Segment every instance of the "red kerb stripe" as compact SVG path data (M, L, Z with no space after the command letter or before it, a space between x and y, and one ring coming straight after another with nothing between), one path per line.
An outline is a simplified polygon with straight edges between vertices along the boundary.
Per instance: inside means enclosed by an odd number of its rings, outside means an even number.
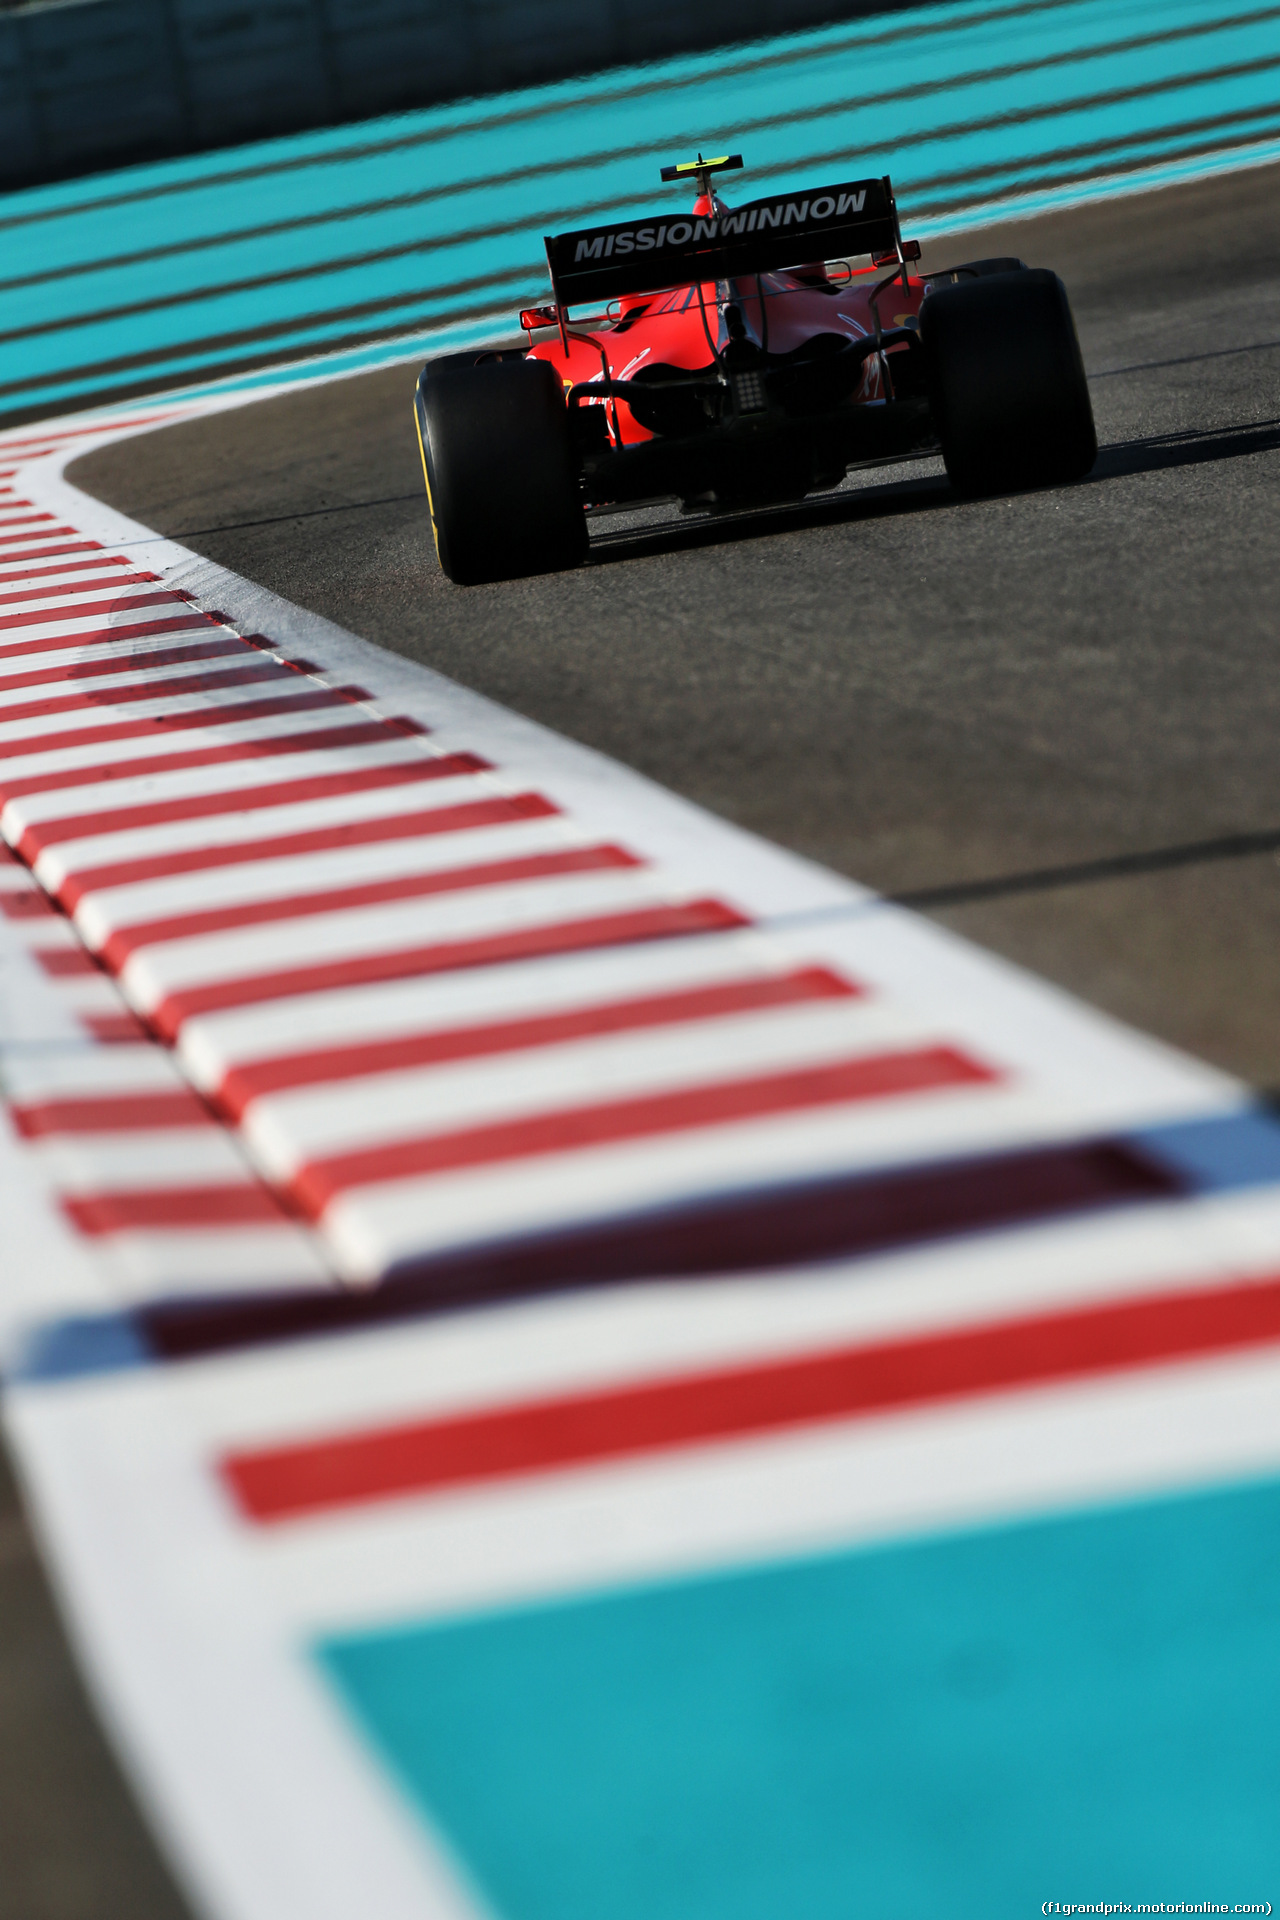
M0 645L0 665L23 656L70 651L83 647L154 637L196 629L208 629L221 625L205 613L190 612L159 615L150 621L86 628L74 632Z
M28 603L36 600L59 599L96 592L102 588L117 588L122 591L131 592L134 586L155 585L161 577L149 572L134 572L123 578L113 580L73 582L0 595L0 606ZM84 610L77 606L71 609L68 618ZM25 576L13 575L0 578L18 579ZM175 596L187 601L185 593Z
M102 544L92 540L77 540L63 545L42 545L30 548L22 552L8 553L0 556L4 564L11 565L30 560L43 560L61 555L90 552L99 553L103 551ZM74 533L74 529L63 529L68 534Z
M119 971L133 952L148 945L215 932L449 892L597 870L640 867L644 863L621 847L607 846L573 848L425 874L401 876L339 889L239 904L139 923L114 930L101 950L108 965Z
M100 974L100 970L88 953L79 947L33 950L33 955L44 973L50 978L65 978Z
M372 819L257 841L237 842L79 869L66 877L57 895L69 912L89 891L190 872L368 844L472 830L557 814L560 810L538 793L523 794Z
M278 1202L266 1188L248 1182L236 1184L111 1191L95 1194L63 1195L61 1205L79 1232L94 1237L129 1231L179 1229L213 1229L280 1222L285 1217Z
M528 928L518 932L370 955L191 987L165 998L151 1014L151 1025L167 1040L173 1040L184 1021L196 1014L327 990L431 975L440 972L511 963L546 955L740 928L748 924L741 915L716 900L698 900L683 904Z
M72 609L44 609L33 613L0 616L0 630L62 621L69 618L112 614L122 607L120 598L109 598L79 605ZM153 606L189 604L187 596L171 589L161 592L129 597L122 605L129 611Z
M64 536L72 537L77 533L77 529L64 525L55 526L49 525L37 533L29 529L20 533L0 533L0 546L18 544L27 541ZM52 521L53 515L38 516L42 522ZM47 549L37 548L42 552Z
M125 1094L53 1099L12 1105L10 1110L20 1135L30 1138L71 1134L86 1134L215 1126L208 1110L189 1088L176 1087L166 1090Z
M38 523L48 523L53 521L55 516L47 512L35 512L10 516L6 514L0 521L0 525L5 527L18 526L26 526Z
M96 423L76 429L59 429L44 434L21 437L7 437L4 443L5 457L14 457L24 462L29 462L55 450L69 440L90 436L101 431L101 425ZM139 414L132 419L115 422L120 427L149 424L153 425L167 419L184 417L188 409L176 406L164 410Z
M386 723L372 719L306 733L271 735L222 745L98 763L74 768L55 768L21 776L6 775L0 767L0 792L7 800L30 794L55 794L81 787L157 773L179 774L199 766L230 763L288 753L304 753L389 744ZM161 740L201 732L230 723L230 715L215 710L115 728L88 729L78 736L44 736L40 751L56 751L74 745L99 746L150 735ZM300 714L330 709L342 703L325 690L239 704L233 711L238 721L287 719Z
M72 562L60 565L49 565L27 568L17 568L9 572L0 572L0 585L56 574L74 573L86 570L96 571L113 567L130 567L131 563L123 556L110 556L101 552L101 557L91 560ZM150 580L158 577L148 574L130 576ZM38 557L46 558L47 551L42 548ZM97 543L84 543L92 547Z
M325 775L255 787L70 816L33 824L24 830L16 848L28 865L34 865L42 848L68 840L91 837L150 826L291 805L362 791L431 781L489 771L489 763L468 752L431 758L417 758L406 764Z
M11 920L24 920L38 918L61 918L56 909L44 894L36 891L12 891L5 889L0 891L0 914Z
M255 655L235 667L144 681L132 686L109 685L100 689L84 690L11 705L0 705L0 727L76 711L181 698L264 682L297 681L297 674L271 660ZM28 751L25 741L18 739L6 745L7 754ZM144 718L139 725L164 725L164 715ZM148 672L151 664L145 659L135 663L135 671Z
M141 1021L129 1010L102 1014L82 1013L77 1016L81 1024L100 1045L124 1045L151 1044L150 1036Z
M172 647L151 649L138 653L117 654L107 658L68 664L64 662L15 674L0 674L0 695L40 685L65 685L70 682L144 671L244 653L246 644L235 636L225 633L215 638Z
M820 967L786 974L739 980L477 1026L397 1035L388 1039L295 1053L235 1066L217 1088L216 1102L237 1121L252 1100L275 1091L536 1048L570 1041L859 995L860 987Z
M897 1340L599 1392L553 1398L446 1419L417 1422L296 1445L230 1453L219 1464L245 1516L262 1523L386 1499L805 1426L861 1418L893 1410L1120 1371L1280 1340L1280 1279L1270 1276L1258 1282L1025 1318L921 1338Z
M993 1084L1000 1075L953 1048L938 1047L867 1056L826 1064L533 1115L423 1138L397 1141L312 1162L300 1169L288 1188L293 1201L311 1217L317 1219L335 1196L348 1188L603 1146L614 1143L749 1121L771 1115L955 1087Z

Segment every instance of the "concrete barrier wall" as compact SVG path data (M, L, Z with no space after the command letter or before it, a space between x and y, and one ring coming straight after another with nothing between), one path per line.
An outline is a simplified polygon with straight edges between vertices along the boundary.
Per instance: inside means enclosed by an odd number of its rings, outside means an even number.
M882 10L886 0L700 0L696 8L684 0L71 0L70 4L25 7L0 15L0 183L17 184L188 151L541 82Z

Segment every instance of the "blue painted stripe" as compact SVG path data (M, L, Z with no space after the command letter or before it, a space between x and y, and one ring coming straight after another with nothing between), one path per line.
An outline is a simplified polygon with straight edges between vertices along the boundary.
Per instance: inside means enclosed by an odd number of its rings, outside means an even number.
M1129 1144L1142 1148L1164 1163L1178 1180L1185 1181L1192 1192L1206 1195L1280 1183L1280 1125L1274 1113L1262 1108L1248 1108L1231 1115L1161 1126L1129 1136Z
M1280 151L1280 5L1219 0L1139 0L1119 15L1110 0L965 0L707 55L268 143L0 197L6 256L0 278L0 409L71 403L77 396L157 385L333 349L385 359L406 354L405 338L448 327L454 337L507 325L519 301L545 290L540 238L544 230L640 212L672 200L656 179L659 158L729 141L747 151L752 193L791 185L807 174L893 173L903 212L918 232L956 230L1013 203L1032 211L1101 192L1269 157Z
M1280 1635L1280 1484L1268 1483L447 1622L331 1638L316 1651L325 1673L403 1792L445 1834L502 1920L750 1920L885 1913L897 1920L980 1920L1040 1913L1043 1901L1267 1901L1280 1883Z
M131 1314L119 1312L73 1316L33 1327L18 1344L5 1373L8 1382L60 1381L133 1369L150 1364L153 1358Z

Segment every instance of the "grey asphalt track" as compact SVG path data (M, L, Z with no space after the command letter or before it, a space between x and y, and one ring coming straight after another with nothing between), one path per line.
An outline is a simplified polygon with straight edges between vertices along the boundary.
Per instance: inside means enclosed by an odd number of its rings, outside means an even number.
M410 413L414 368L393 369L161 431L85 458L69 470L75 483L252 579L635 766L730 818L887 891L1138 1025L1272 1089L1280 1083L1280 169L1260 169L992 230L926 250L928 266L1008 251L1062 272L1076 307L1103 448L1093 477L1073 488L963 504L933 464L862 478L836 498L736 521L605 532L583 571L470 591L452 588L435 569ZM177 1920L183 1909L129 1806L74 1679L15 1504L0 1485L0 1920Z
M0 1457L0 1920L184 1920L187 1911L128 1795L73 1665L9 1472Z
M436 570L409 407L415 368L396 368L158 432L87 457L69 470L74 482L252 579L615 756L740 823L898 896L1123 1017L1267 1087L1280 1084L1280 568L1280 170L1268 167L1085 207L928 248L926 265L1010 252L1063 273L1077 313L1103 450L1091 479L1071 488L977 502L958 501L936 462L862 476L837 498L717 524L688 520L637 532L599 521L592 563L580 571L464 591Z

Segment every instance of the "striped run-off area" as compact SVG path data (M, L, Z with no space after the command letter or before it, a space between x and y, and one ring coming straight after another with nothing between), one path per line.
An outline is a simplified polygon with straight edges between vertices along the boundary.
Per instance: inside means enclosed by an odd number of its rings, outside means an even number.
M58 406L246 373L303 356L345 354L352 367L412 353L417 335L445 342L512 332L518 307L546 294L543 234L662 209L681 190L658 183L658 162L694 152L744 151L750 196L829 179L891 174L904 220L919 237L987 220L1001 209L1033 210L1275 156L1279 140L1280 9L1264 1L1140 0L1120 12L1105 0L962 0L962 4L908 8L817 31L661 63L11 194L0 199L3 239L0 411L31 416Z
M799 869L789 910L765 912L732 871L662 853L509 764L490 744L251 633L149 565L86 535L15 468L0 506L0 831L56 913L39 963L54 979L114 980L124 1021L145 1029L179 1064L155 1088L99 1067L94 1085L25 1083L13 1107L20 1133L151 1177L82 1179L64 1203L80 1233L106 1239L288 1211L313 1229L332 1273L351 1288L386 1282L403 1310L665 1269L688 1274L861 1252L1023 1218L1181 1192L1186 1171L1134 1131L1142 1114L1068 1070L1032 1072L997 1024L897 992L856 962L856 928L874 912L856 893ZM199 1148L229 1133L264 1187L194 1179ZM225 1338L250 1338L258 1322L242 1261L231 1264ZM1180 1115L1152 1105L1148 1129ZM176 1307L163 1337L183 1339ZM273 1298L261 1326L289 1310Z
M861 1907L987 1914L1057 1895L1046 1874L1209 1873L1229 1805L1245 1898L1275 1862L1264 1744L1276 1679L1263 1633L1280 1431L1280 1128L1242 1089L846 882L727 826L607 761L270 597L76 493L58 477L67 457L162 415L0 436L0 928L16 993L0 1038L13 1174L37 1220L3 1306L13 1367L6 1415L97 1679L147 1800L205 1910L235 1920L282 1914L714 1920ZM1234 1555L1241 1584L1200 1575Z

